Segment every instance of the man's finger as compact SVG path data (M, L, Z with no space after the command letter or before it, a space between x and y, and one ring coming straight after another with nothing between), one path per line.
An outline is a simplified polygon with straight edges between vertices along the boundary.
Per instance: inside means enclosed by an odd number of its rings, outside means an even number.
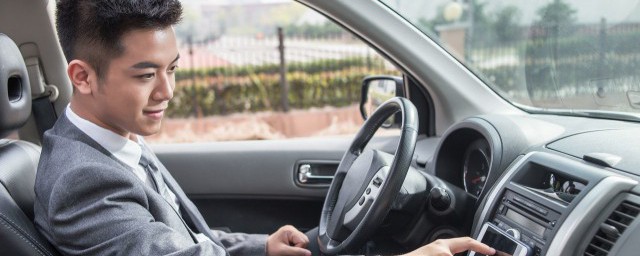
M459 238L455 238L446 240L447 243L452 253L456 254L462 252L469 250L473 251L487 255L493 255L496 251L492 248L487 245L469 237L461 237Z
M288 241L292 242L290 243L297 247L306 247L309 242L309 241L308 237L304 234L300 232L292 232L290 236L290 240Z
M306 247L309 242L309 240L307 236L306 235L295 228L291 226L288 225L281 228L281 229L286 237L285 238L284 242L285 242L290 245L292 245L298 247Z
M287 247L282 249L282 255L287 256L311 256L311 252L308 250L303 248L297 247L293 247L289 246Z

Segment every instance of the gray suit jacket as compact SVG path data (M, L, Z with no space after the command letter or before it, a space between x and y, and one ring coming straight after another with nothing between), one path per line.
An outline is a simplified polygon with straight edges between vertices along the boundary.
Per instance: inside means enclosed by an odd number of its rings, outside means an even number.
M179 199L182 211L182 217L152 188L146 185L123 163L74 125L63 114L52 128L44 134L42 151L35 184L35 223L40 232L63 254L68 255L227 255L265 255L266 235L250 235L238 233L227 233L210 230L201 215L160 161L156 161L167 184ZM193 232L206 234L213 242L209 241L197 243Z

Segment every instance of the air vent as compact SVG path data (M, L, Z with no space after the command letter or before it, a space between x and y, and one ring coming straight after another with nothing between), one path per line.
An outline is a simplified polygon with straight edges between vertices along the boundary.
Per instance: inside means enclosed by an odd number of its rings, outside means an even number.
M640 206L627 201L625 201L620 204L600 226L600 228L592 239L584 253L585 256L603 256L607 255L617 240L624 232L627 228L638 215L640 212Z

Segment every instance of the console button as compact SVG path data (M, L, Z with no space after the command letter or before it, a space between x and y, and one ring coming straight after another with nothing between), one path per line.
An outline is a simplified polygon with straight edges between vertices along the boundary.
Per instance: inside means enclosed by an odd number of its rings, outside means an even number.
M528 237L523 235L521 241L528 245L529 247L533 249L535 247L535 243L533 239L531 239Z
M516 229L511 228L511 229L506 230L507 233L511 235L515 238L519 240L521 235L520 236L520 231Z
M513 197L514 201L522 203L524 203L522 199L519 197L514 197L516 196Z
M498 227L502 229L502 230L506 230L507 228L506 224L505 223L498 220L496 220L497 222Z
M548 211L545 209L541 207L536 207L535 210L539 213L545 216L548 214Z

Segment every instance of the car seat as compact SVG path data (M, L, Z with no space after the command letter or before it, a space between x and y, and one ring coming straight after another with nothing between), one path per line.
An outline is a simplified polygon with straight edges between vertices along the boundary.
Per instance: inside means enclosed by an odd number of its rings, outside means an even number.
M0 33L0 255L58 255L52 245L38 232L33 223L34 215L34 184L41 148L30 142L6 137L16 131L26 123L31 113L31 97L30 86L25 63L17 46L8 36Z

